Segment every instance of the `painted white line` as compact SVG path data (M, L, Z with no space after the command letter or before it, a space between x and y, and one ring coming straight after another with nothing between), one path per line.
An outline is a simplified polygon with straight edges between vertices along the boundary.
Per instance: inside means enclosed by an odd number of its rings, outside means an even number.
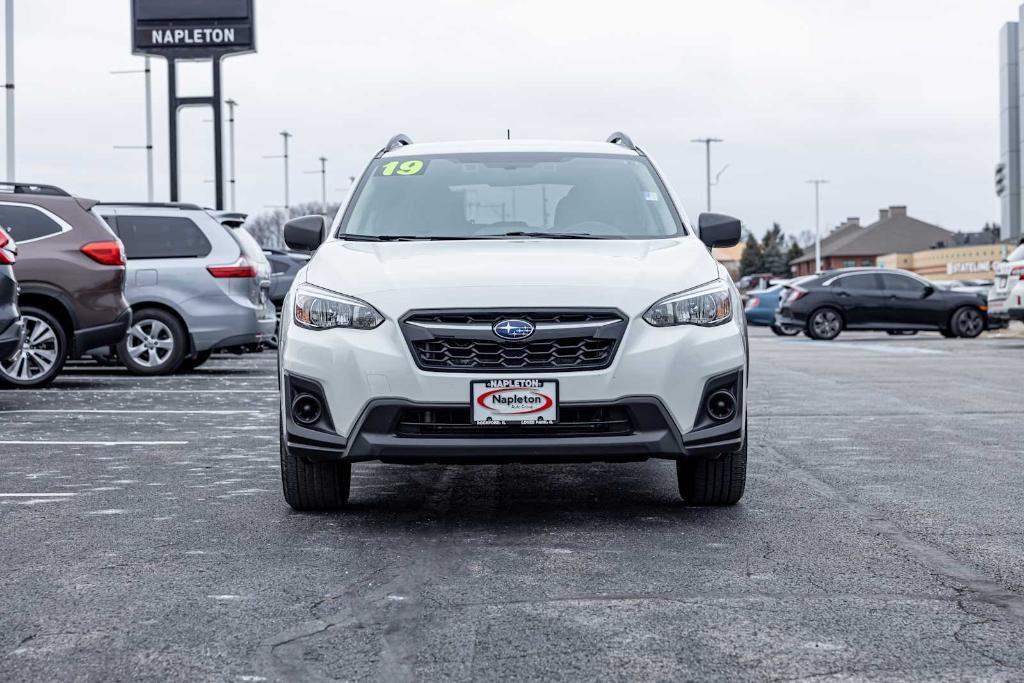
M276 390L217 389L186 390L150 389L77 389L65 387L37 390L38 394L57 393L65 394L73 392L80 393L122 393L126 394L135 393L162 394L250 394L248 395L259 394L276 395L280 393ZM1 389L0 393L17 393L22 396L26 395L24 390L13 390Z
M52 497L56 498L71 497L78 494L72 493L0 493L0 498L9 498L22 497L35 498Z
M0 440L0 445L71 445L94 446L146 445L187 445L189 441L59 441L35 440L31 441L27 440Z
M235 415L246 414L261 415L269 411L241 410L125 410L107 409L85 410L59 410L37 409L15 409L13 410L0 410L0 415L11 414L22 414L26 413L35 414L158 414L191 415L201 414L216 415Z

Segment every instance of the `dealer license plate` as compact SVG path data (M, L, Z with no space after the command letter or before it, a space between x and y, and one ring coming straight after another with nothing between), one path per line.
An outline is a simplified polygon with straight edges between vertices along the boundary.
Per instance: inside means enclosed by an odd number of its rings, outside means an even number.
M558 422L558 380L506 379L491 380L471 382L471 401L473 422L480 425L493 424L552 424Z

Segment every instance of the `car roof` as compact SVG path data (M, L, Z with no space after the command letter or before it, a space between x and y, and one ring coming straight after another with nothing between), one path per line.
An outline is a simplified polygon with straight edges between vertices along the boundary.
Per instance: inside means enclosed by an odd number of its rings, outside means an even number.
M415 143L396 147L382 156L387 157L406 157L420 155L434 155L480 153L525 152L542 152L588 154L608 154L629 157L639 157L638 152L619 144L589 141L547 140L532 140L524 139L502 140L488 140Z

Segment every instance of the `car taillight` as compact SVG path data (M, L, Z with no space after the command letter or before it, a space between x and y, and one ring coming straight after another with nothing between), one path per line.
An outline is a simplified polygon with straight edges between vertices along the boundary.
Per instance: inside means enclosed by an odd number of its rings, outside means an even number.
M123 247L119 241L100 241L89 243L81 247L80 251L93 260L103 265L114 266L125 266Z
M758 308L761 302L759 298L755 296L749 298L747 305L747 308Z
M1024 266L1018 266L1011 269L1010 273L1010 277L1013 278L1015 277L1021 280L1024 280Z
M806 290L797 287L793 287L789 296L786 302L792 302L796 301L804 296L808 293Z
M257 276L257 270L255 265L245 257L241 257L234 264L221 266L209 266L208 270L213 277L218 278L249 278Z
M16 250L14 248L13 242L4 230L0 229L0 264L10 265L15 263Z

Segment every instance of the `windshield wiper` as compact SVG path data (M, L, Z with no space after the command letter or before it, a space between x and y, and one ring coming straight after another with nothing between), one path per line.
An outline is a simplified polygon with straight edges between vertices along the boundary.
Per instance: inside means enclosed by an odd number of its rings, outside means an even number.
M371 235L349 234L341 234L338 238L343 240L354 241L382 242L401 241L436 241L459 240L474 239L473 237L455 236L427 236L405 235Z
M588 233L566 233L527 231L514 231L496 235L492 237L522 237L537 238L560 239L605 239L605 237L592 235Z

